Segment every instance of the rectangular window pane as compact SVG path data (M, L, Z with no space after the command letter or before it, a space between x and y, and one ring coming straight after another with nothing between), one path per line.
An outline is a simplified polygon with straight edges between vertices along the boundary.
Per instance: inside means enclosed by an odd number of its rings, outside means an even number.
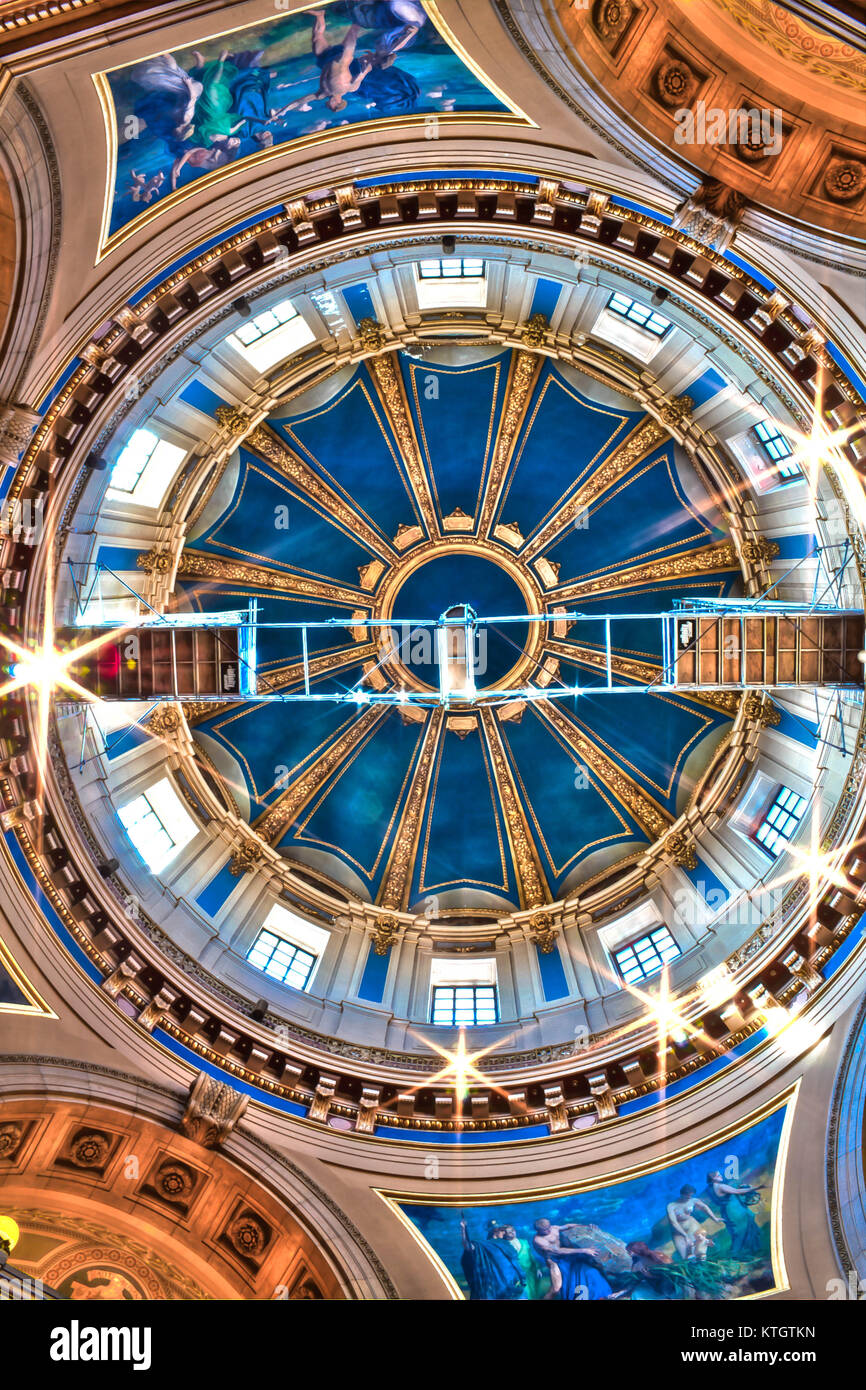
M484 277L484 261L480 258L449 258L437 260L427 259L418 262L418 275L420 279L437 279L480 278Z
M158 437L152 430L141 428L135 431L121 452L112 470L110 484L111 488L116 491L131 493L145 468L159 441Z
M431 1019L433 1024L445 1026L476 1026L495 1023L497 1019L497 992L495 986L435 986L433 992Z
M169 780L163 779L148 790L117 810L118 817L135 849L152 872L159 874L197 833L196 823L188 813Z
M785 786L780 786L765 810L762 820L755 829L753 837L773 858L778 856L792 837L806 809L806 799Z
M621 948L614 951L614 959L618 969L626 983L633 984L657 972L662 966L680 955L681 951L666 926L662 926Z
M607 308L658 337L663 337L671 327L671 322L650 307L632 299L619 292L613 292L608 301Z
M801 471L794 458L793 446L780 429L772 421L761 421L755 424L753 432L764 453L775 466L775 471L779 478L785 481L802 476Z
M263 928L247 953L246 959L253 965L274 979L299 989L304 989L309 981L317 956Z

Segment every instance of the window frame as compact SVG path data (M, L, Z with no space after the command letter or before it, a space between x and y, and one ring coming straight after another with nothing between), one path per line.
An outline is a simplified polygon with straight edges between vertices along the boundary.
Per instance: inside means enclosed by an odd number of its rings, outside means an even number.
M430 1021L431 1026L442 1027L473 1027L492 1026L500 1021L499 999L497 983L478 982L458 983L434 983L431 992ZM458 998L458 991L470 991L472 995L472 1019L462 1020L457 1018L458 1008ZM441 996L451 994L450 1018L446 1019L437 1019L437 1006ZM489 1004L492 1004L493 1017L479 1021L479 992L491 997L488 1006L483 1012L489 1012Z
M660 341L666 336L673 326L672 322L656 311L652 306L648 306L615 289L610 295L605 306L607 311L615 314ZM618 298L628 307L622 308L614 303ZM653 319L665 327L659 328L650 325ZM638 314L632 313L635 309L640 310Z
M122 806L116 807L116 814L129 842L148 871L159 876L192 841L199 832L199 827L187 810L170 778L164 776L136 795ZM163 836L169 841L168 849L159 856L148 858L145 852L146 839L131 833L144 824L149 823L152 817L159 827L156 837ZM177 823L171 831L153 794L164 786L174 799L172 810L177 814ZM140 802L146 803L146 811L132 819L128 813ZM182 827L185 835L179 839L175 833Z
M122 447L111 469L108 479L106 493L108 500L122 505L131 504L155 510L159 509L173 480L190 451L169 439L150 423L145 423L133 430ZM131 486L119 485L115 482L115 475L124 458L135 446L136 442L144 435L150 436L153 442L136 474ZM154 488L154 478L159 482L159 488Z
M761 815L754 825L750 837L768 857L777 860L790 843L805 814L808 805L807 798L781 782L771 797L767 802ZM790 828L786 834L784 829L790 821ZM774 822L774 813L778 813Z
M320 955L281 934L263 923L245 955L245 960L264 975L280 984L306 992L310 984L320 959ZM281 949L291 953L291 959L283 974L279 975L268 969ZM253 959L253 954L259 950L263 937L273 938L273 944L265 964L260 964ZM288 978L302 956L309 962L301 984Z
M684 954L666 923L660 923L655 927L611 950L611 955L615 967L623 983L627 985L636 985L649 979ZM627 972L628 968L620 958L629 954L635 963L631 970L637 969L640 973L629 978ZM645 968L646 962L641 957L641 950L645 955L651 951L659 961L649 969ZM668 940L662 944L662 950L654 937L665 936Z
M244 347L249 347L267 337L300 316L300 312L295 306L292 300L287 298L276 303L245 320L230 336L236 337ZM269 315L276 320L272 325L264 329L260 328L260 321L264 319ZM278 312L287 306L292 311L284 317L279 317ZM243 337L243 333L249 333L251 329L255 331L253 337Z
M477 280L486 279L486 260L481 257L432 257L416 261L416 273L419 281ZM444 274L442 268L447 265L459 265L459 271L454 274ZM465 267L467 263L479 266L480 270L466 271ZM437 271L425 271L425 267L438 267Z
M753 424L750 432L762 454L768 461L781 485L803 479L802 471L795 460L795 450L782 430L773 421L763 420ZM772 448L780 443L784 446L785 453L776 453Z

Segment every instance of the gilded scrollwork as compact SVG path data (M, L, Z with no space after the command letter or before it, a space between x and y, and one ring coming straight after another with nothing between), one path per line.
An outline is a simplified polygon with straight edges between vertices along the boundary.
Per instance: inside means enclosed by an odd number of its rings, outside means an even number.
M274 432L263 425L259 425L246 438L245 445L274 467L373 551L391 561L397 557L392 547L364 518L356 509L350 506L284 443Z
M671 824L671 817L602 751L595 742L580 730L554 701L537 701L535 708L552 726L577 756L582 764L592 770L603 782L608 789L629 812L651 840L656 841L667 832Z
M437 708L431 713L404 807L403 814L379 894L379 901L383 907L400 910L406 907L423 811L428 797L430 773L445 718L445 709Z
M366 597L361 590L320 581L244 561L230 560L185 548L178 563L178 577L208 579L224 582L235 582L253 587L269 589L354 607L364 602Z
M650 561L565 585L557 589L553 595L557 602L567 604L577 603L591 596L641 585L692 576L733 571L739 569L739 560L736 548L732 541L724 540L671 556L660 556Z
M653 418L643 422L592 471L584 484L556 510L550 519L522 550L521 559L528 562L543 551L557 535L588 510L593 503L645 457L650 451L667 437L667 429Z
M388 353L372 358L368 364L401 451L401 457L417 504L430 537L438 536L440 528L427 474L423 464L419 447L398 368L392 355Z
M479 537L488 537L491 531L504 482L507 474L520 425L524 417L532 391L542 367L543 359L532 351L518 351L512 360L494 453L485 488L478 531Z
M549 902L551 896L542 871L503 745L494 710L489 705L480 708L480 718L483 727L504 814L516 872L521 903L525 908L540 907Z

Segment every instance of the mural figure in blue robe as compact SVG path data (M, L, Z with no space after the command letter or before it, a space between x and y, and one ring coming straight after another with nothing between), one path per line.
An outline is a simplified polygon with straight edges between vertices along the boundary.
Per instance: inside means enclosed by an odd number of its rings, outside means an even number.
M461 1264L468 1286L470 1301L504 1301L526 1299L526 1279L520 1267L519 1255L510 1242L493 1236L494 1222L486 1239L470 1238L465 1218L461 1217L460 1227L463 1245Z
M610 1285L595 1263L597 1252L593 1247L573 1247L561 1243L561 1226L555 1226L545 1217L534 1222L535 1233L533 1248L547 1264L551 1280L550 1290L544 1295L545 1299L579 1300L595 1301L610 1298L613 1292Z

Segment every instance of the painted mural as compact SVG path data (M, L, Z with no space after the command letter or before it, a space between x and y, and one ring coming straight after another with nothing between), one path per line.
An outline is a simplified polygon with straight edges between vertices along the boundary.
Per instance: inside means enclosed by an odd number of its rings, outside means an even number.
M202 176L291 141L308 140L346 126L386 119L431 118L455 114L510 115L510 107L473 71L434 24L430 9L416 0L335 0L331 3L202 40L198 46L157 55L96 77L117 156L104 239Z
M461 1207L393 1202L429 1254L433 1254L456 1296L480 1301L589 1300L643 1301L734 1300L767 1294L785 1284L773 1234L783 1170L783 1140L787 1107L783 1107L714 1147L652 1172L598 1188L517 1201Z

